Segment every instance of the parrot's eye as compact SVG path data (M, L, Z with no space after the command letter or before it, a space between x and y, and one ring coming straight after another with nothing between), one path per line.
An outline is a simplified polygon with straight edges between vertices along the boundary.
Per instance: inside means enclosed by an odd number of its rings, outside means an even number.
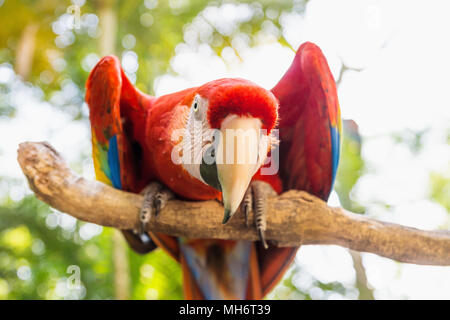
M201 109L201 100L199 96L197 95L194 99L192 107L194 116L194 119L197 120L201 121L203 117L203 113Z

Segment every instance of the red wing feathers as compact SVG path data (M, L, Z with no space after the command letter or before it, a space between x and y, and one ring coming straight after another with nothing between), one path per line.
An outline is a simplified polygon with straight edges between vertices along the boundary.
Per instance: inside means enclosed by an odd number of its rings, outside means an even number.
M330 193L336 172L340 143L339 139L340 121L339 107L335 82L329 68L326 60L319 47L311 43L305 43L300 47L290 68L272 91L279 101L280 161L280 174L285 190L294 189L303 190L326 200Z
M304 190L323 199L327 200L332 188L339 158L340 138L340 114L335 83L325 58L319 48L311 43L305 43L300 47L290 68L272 91L279 101L279 134L280 138L279 153L279 173L284 191L291 189ZM265 250L258 244L258 253L263 295L267 294L280 279L294 258L298 248L285 248L271 247Z
M107 56L102 59L91 72L86 85L86 101L90 109L90 117L92 133L93 159L97 179L118 189L135 192L139 192L148 181L141 174L140 162L141 148L138 141L144 127L146 116L146 109L150 106L152 97L143 94L134 88L122 70L118 59L113 56ZM144 253L152 250L156 247L148 238L145 242L131 231L123 231L124 235L131 247L139 253Z

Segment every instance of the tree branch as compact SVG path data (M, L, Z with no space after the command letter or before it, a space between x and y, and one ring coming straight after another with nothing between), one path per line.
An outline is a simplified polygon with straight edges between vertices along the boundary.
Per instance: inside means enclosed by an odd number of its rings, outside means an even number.
M292 190L269 200L266 238L278 246L297 246L309 244L335 244L358 251L370 252L403 262L430 265L450 265L450 231L425 231L390 223L379 221L348 212L342 209L329 207L325 202L305 192ZM138 223L138 213L143 199L141 195L121 191L96 181L89 181L77 175L69 169L60 155L48 143L38 143L26 142L19 145L18 160L31 188L39 199L59 210L82 220L106 226L124 229L134 229ZM149 231L190 238L209 238L257 241L258 236L254 228L245 226L243 217L237 213L226 226L221 224L223 212L222 206L217 201L205 201L199 202L173 200L165 207L157 218L152 219L147 227Z

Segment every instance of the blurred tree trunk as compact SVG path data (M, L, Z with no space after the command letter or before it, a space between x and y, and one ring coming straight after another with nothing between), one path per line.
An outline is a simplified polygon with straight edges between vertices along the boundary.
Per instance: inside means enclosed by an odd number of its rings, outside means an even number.
M31 23L26 26L23 30L20 37L16 52L15 59L15 70L18 75L22 77L23 80L27 80L30 74L32 67L35 49L36 33L37 35L38 28L38 24Z
M118 300L127 300L130 296L130 275L129 266L128 247L120 231L115 229L112 236L113 244L114 281L115 293L115 298ZM101 34L98 41L100 55L102 56L114 54L115 50L117 33L117 25L116 0L97 0L96 5L98 9L99 23Z
M130 295L130 276L129 265L128 250L128 246L119 230L115 229L113 231L113 251L114 273L115 299L120 300L125 300L129 299Z
M117 33L117 23L116 4L116 0L97 0L96 3L98 8L99 24L101 32L101 36L99 38L99 49L102 56L113 54L115 53L115 49Z
M359 292L359 300L374 300L373 291L369 285L366 274L365 268L362 262L362 257L360 252L349 250L353 261L353 265L356 273L356 286Z

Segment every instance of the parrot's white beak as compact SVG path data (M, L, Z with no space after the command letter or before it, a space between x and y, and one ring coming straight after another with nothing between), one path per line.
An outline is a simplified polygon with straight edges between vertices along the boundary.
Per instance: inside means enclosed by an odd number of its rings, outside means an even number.
M237 210L253 177L260 165L258 161L260 138L261 120L256 118L242 117L235 115L231 115L223 120L220 131L221 135L216 150L216 161L218 178L221 186L224 207L225 211L223 223L226 223Z

